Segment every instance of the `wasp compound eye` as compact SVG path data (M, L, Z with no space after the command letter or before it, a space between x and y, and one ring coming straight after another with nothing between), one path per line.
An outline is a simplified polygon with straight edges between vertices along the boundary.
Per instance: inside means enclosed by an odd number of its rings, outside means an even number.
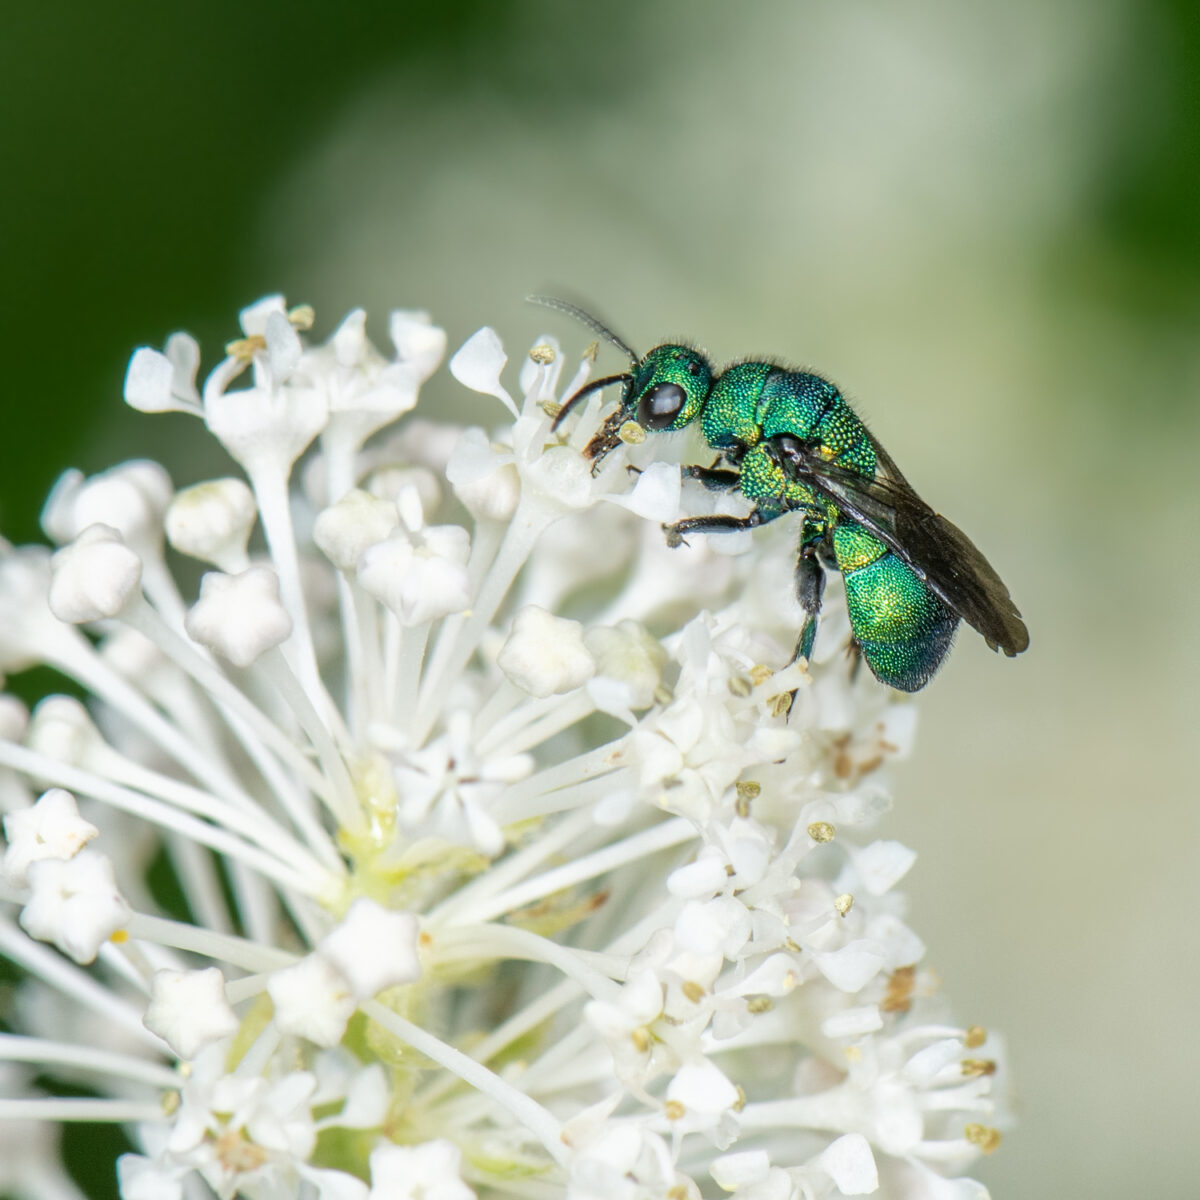
M638 423L645 428L652 430L662 430L668 427L678 416L686 401L686 393L682 387L673 383L666 382L655 385L641 398L638 407Z

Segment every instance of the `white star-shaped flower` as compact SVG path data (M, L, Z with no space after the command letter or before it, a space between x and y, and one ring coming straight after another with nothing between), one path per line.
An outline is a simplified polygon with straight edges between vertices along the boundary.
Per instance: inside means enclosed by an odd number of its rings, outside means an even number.
M292 966L275 972L268 979L267 989L273 1003L275 1024L283 1033L304 1038L322 1047L332 1047L339 1043L357 1006L350 984L327 957L315 952Z
M385 988L414 982L420 977L421 969L418 953L419 923L412 913L389 910L369 898L359 898L351 906L341 923L320 941L318 952L338 970L359 1000L369 999Z
M362 588L382 602L408 627L465 610L471 604L471 590L466 565L470 549L470 536L464 528L454 525L422 526L419 510L397 501L405 523L384 540L367 548L359 558L357 576Z
M369 1200L474 1200L475 1192L461 1180L461 1152L455 1144L446 1139L440 1138L415 1146L381 1145L370 1153L371 1185Z
M151 983L151 999L143 1018L145 1026L164 1040L181 1059L192 1060L205 1046L236 1034L239 1025L238 1018L226 998L224 976L217 967L192 971L162 970L156 972Z
M285 641L292 633L292 620L280 600L279 581L274 571L266 566L253 566L235 576L211 571L201 581L200 598L186 616L186 630L190 637L240 667L248 667L265 651Z
M52 788L44 793L33 806L7 814L2 821L8 843L3 862L3 872L7 881L17 886L25 886L29 864L44 859L70 860L91 838L98 836L98 829L80 817L74 797L64 789Z
M20 913L20 924L32 938L51 942L77 962L83 964L93 962L103 942L129 921L130 909L118 891L111 862L103 853L91 848L85 848L69 860L43 859L28 866L27 879L33 895Z

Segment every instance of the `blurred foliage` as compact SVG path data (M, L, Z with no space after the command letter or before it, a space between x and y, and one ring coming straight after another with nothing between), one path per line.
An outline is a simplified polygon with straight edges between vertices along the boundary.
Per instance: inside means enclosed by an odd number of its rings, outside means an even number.
M0 482L0 528L11 541L34 538L41 499L65 463L95 469L108 464L90 447L98 421L143 454L178 441L188 426L175 418L147 423L120 409L120 386L131 349L182 327L196 334L209 355L237 332L232 314L272 285L262 278L256 247L258 209L263 195L362 81L384 72L421 74L424 102L434 109L465 80L486 79L507 94L535 102L549 85L569 104L597 103L608 84L601 73L582 70L586 56L616 54L622 3L610 3L595 30L586 11L571 17L565 6L547 5L531 30L528 7L475 0L427 0L339 5L306 2L248 5L229 0L170 6L142 0L104 6L50 0L45 4L8 6L0 35L0 158L6 183L0 190L0 237L7 316L3 330L7 367L1 398L7 452ZM548 54L559 29L565 18L562 42L576 54ZM587 36L570 36L581 21Z
M1128 57L1096 119L1112 122L1113 150L1106 176L1097 182L1098 232L1129 265L1137 264L1137 288L1130 299L1156 312L1196 314L1200 259L1200 10L1192 0L1155 0L1137 7L1140 36L1128 46Z

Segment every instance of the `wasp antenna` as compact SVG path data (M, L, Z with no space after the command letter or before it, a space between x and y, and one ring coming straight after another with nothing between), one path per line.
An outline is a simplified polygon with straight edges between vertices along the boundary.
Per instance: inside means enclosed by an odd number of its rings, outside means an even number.
M579 307L564 300L555 297L539 295L531 295L526 297L527 302L561 312L575 319L593 332L619 349L628 356L632 365L636 366L640 361L640 356L621 338L598 319Z
M603 388L619 382L629 382L633 377L626 372L597 379L586 384L567 399L552 422L551 429L556 430L572 408L587 396Z

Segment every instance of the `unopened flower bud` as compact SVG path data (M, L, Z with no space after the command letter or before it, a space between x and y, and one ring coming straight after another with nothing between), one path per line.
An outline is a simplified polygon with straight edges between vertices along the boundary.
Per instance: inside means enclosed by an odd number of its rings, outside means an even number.
M210 572L202 578L199 600L188 613L185 625L189 637L240 667L248 667L265 651L285 641L292 632L292 620L280 600L278 579L271 567L253 566L236 576Z
M537 606L531 605L522 609L514 619L512 629L498 656L497 664L515 685L537 698L569 692L585 683L595 672L595 659L585 645L582 625L578 622L556 616Z
M181 553L214 565L224 572L242 571L247 566L246 545L257 516L253 493L241 479L224 478L197 484L178 493L166 512L166 533L171 546Z
M82 624L118 615L139 591L142 571L141 558L126 545L117 531L109 526L96 524L85 529L72 543L56 553L52 561L52 574L48 598L51 611L62 621L73 624Z

